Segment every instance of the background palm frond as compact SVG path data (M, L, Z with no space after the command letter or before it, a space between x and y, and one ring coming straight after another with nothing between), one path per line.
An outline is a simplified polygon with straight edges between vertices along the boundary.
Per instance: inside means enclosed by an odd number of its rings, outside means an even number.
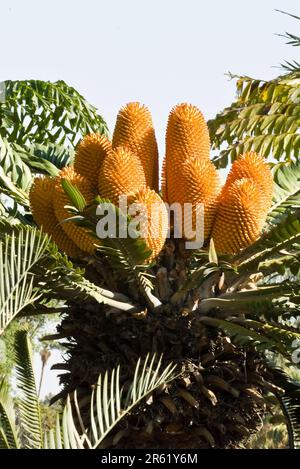
M22 433L25 448L34 449L40 449L42 445L42 437L41 416L39 403L36 386L35 377L32 364L32 355L31 344L26 330L20 330L16 332L15 339L15 367L17 383L17 387L21 394L17 404L19 423Z
M10 394L10 390L6 379L2 378L0 381L0 449L16 449L20 447L19 432L16 423L14 407L14 403L13 399Z
M46 252L50 239L35 228L23 227L22 229L14 231L10 234L5 234L0 239L0 329L4 330L16 315L28 306L33 304L39 297L39 293L34 287L34 279L33 268L46 257Z

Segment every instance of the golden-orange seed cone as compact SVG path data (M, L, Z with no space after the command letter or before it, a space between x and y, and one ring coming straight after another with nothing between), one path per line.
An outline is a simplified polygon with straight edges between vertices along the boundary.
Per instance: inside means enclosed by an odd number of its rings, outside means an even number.
M167 200L170 204L177 201L177 195L178 187L181 183L182 166L188 158L196 158L202 160L209 160L210 144L209 133L207 125L201 111L196 107L190 104L185 103L177 105L173 108L169 116L167 127L166 138L165 176L167 179Z
M62 228L55 214L53 204L53 199L55 187L55 180L48 176L46 177L39 177L35 178L29 194L30 204L33 217L37 225L45 232L50 235L59 248L71 257L78 257L81 252L77 246L67 235Z
M187 211L184 218L185 226L184 224L185 237L191 239L190 231L195 232L197 219L199 223L204 221L204 240L206 240L210 235L217 207L217 198L220 192L221 188L220 182L217 170L211 161L206 159L200 159L194 157L186 160L182 167L181 182L178 186L177 194L176 198L182 207L188 208L187 204L191 204L192 208L192 218ZM198 205L203 203L203 208ZM203 214L201 220L200 219L201 214Z
M147 187L140 190L138 192L128 199L129 207L136 208L139 217L140 217L144 220L141 224L140 230L143 238L145 241L148 248L152 250L152 254L148 260L149 262L155 259L163 247L168 233L168 213L164 203L158 194L153 190ZM130 204L137 204L133 206Z
M137 156L140 160L145 173L146 183L149 187L158 190L158 150L151 114L147 107L137 102L131 102L120 109L117 119L112 142L114 148L121 146L126 147Z
M227 187L233 182L238 179L247 178L252 178L261 190L267 212L269 209L272 201L273 191L273 177L269 166L263 157L252 151L240 156L233 164L226 181L226 185Z
M75 171L86 178L94 190L97 190L98 184L98 180L100 169L107 154L111 149L111 143L106 136L94 133L85 136L81 141L77 147L75 156L74 167Z
M117 204L121 195L131 195L146 186L145 174L141 163L138 157L127 148L123 147L117 147L108 154L100 170L98 187L100 196L104 198L109 199L112 203Z
M266 217L264 202L264 197L260 188L253 179L242 178L236 180L230 184L225 186L220 194L218 207L216 216L212 231L212 236L217 251L223 253L233 254L253 243L259 236Z

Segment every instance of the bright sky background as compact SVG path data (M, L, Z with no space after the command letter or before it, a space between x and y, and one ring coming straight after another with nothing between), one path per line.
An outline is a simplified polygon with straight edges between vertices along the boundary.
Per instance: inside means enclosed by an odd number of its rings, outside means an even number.
M300 16L300 0L254 0L248 1L226 0L54 0L0 0L0 33L1 55L0 81L7 79L38 79L55 81L61 78L73 86L99 109L112 131L118 109L127 102L138 100L147 105L152 112L161 154L163 156L164 136L168 114L172 106L179 102L188 101L198 106L208 119L233 101L235 89L234 82L223 75L228 71L238 74L245 74L258 78L269 79L280 73L275 67L284 60L300 59L298 50L286 45L283 38L275 37L275 33L293 32L299 35L299 22L273 10L280 9ZM56 382L53 371L51 377L47 374L47 391L54 391Z

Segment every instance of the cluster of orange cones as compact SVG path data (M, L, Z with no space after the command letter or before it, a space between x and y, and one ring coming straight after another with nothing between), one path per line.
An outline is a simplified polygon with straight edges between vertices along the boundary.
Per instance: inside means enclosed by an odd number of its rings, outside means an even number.
M182 205L188 203L193 206L192 223L197 215L197 205L204 204L204 240L213 239L218 252L233 254L252 243L258 238L272 201L273 185L272 175L268 165L262 157L253 152L246 153L234 162L225 184L222 189L217 171L210 159L210 144L208 128L202 114L196 107L189 104L180 104L173 108L169 117L166 136L166 153L163 165L162 184L162 199L158 193L159 187L158 166L158 150L151 115L147 108L137 103L130 103L120 110L111 143L107 137L97 134L87 135L79 144L76 150L74 165L63 168L56 178L40 177L36 178L30 192L30 201L34 220L46 232L50 234L57 245L71 257L78 257L84 252L91 254L95 251L95 239L87 229L72 222L60 223L70 217L67 206L71 204L61 184L62 179L66 179L79 189L88 204L98 195L117 205L120 195L126 195L131 203L136 202L145 208L148 218L148 227L144 237L146 244L152 250L151 261L157 256L163 247L168 231L169 218L166 211L162 210L163 216L157 219L151 218L151 206L178 203Z

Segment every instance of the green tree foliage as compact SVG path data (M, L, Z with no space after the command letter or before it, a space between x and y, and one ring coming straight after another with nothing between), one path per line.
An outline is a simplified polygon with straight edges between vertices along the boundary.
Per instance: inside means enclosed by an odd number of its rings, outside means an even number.
M271 156L278 161L295 161L299 159L300 141L299 131L300 127L300 66L298 62L282 64L285 73L269 81L243 76L229 75L237 81L236 89L237 97L235 101L221 112L212 120L208 122L212 141L213 149L221 149L214 161L217 167L223 168L227 166L229 162L233 162L239 155L247 151L253 150L267 157ZM300 46L300 37L288 33L284 36L288 41L288 43L296 47ZM300 17L294 16L298 21Z

